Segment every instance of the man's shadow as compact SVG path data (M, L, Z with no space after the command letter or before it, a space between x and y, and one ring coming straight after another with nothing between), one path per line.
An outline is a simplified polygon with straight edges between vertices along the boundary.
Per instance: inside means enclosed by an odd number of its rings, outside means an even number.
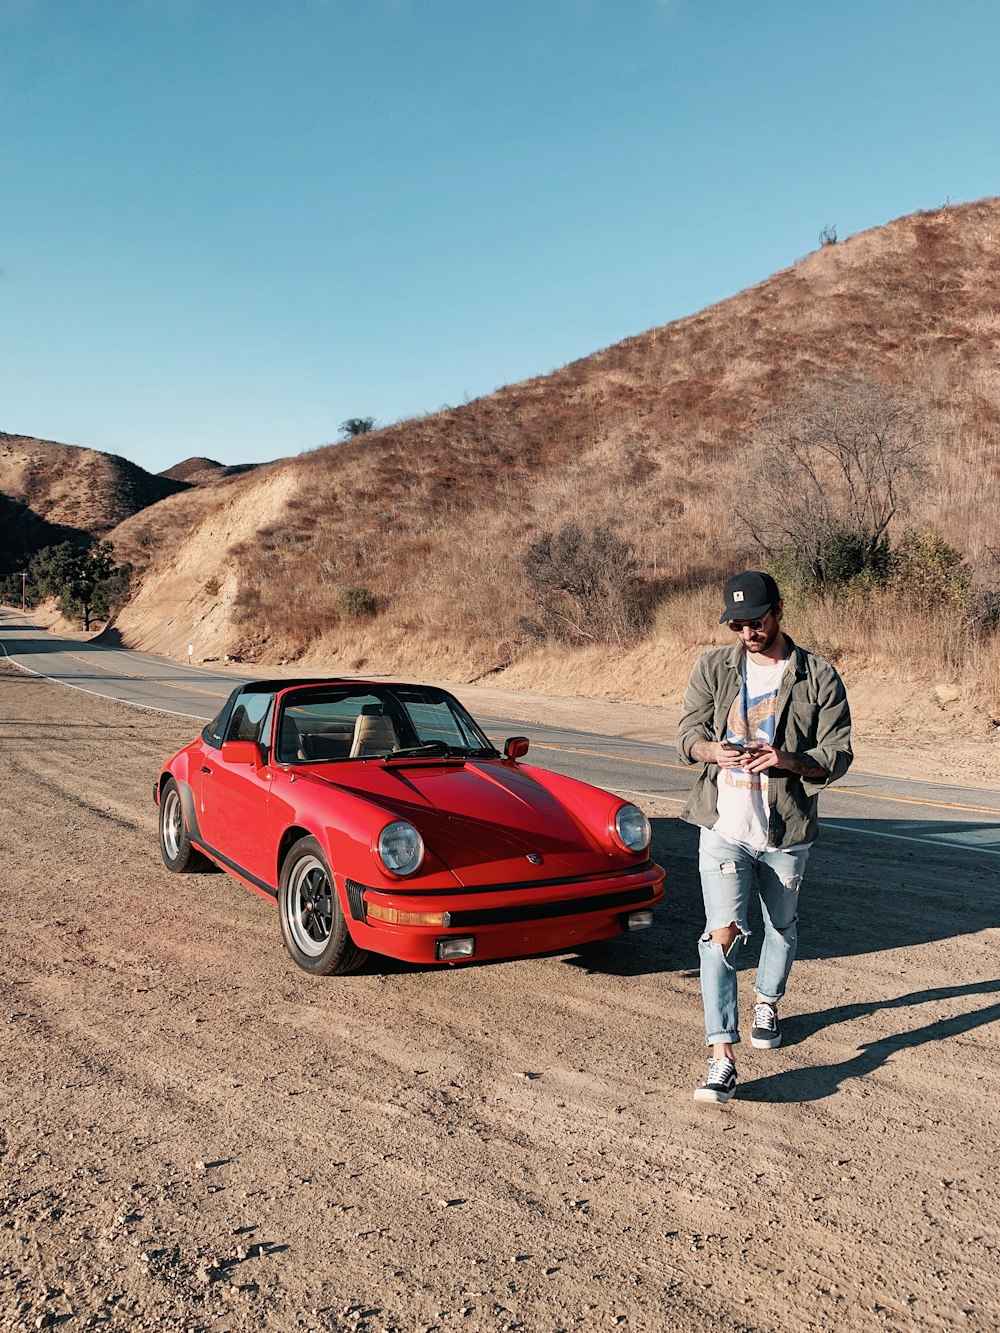
M921 1027L863 1043L854 1057L831 1065L812 1065L789 1069L739 1084L739 1100L784 1103L815 1101L835 1094L845 1081L873 1072L899 1051L954 1037L1000 1020L1000 1001L973 1011L934 1021ZM1000 979L914 992L886 1001L843 1005L806 1015L792 1015L782 1019L783 1046L798 1043L821 1029L835 1024L869 1016L880 1011L977 995L1000 994Z

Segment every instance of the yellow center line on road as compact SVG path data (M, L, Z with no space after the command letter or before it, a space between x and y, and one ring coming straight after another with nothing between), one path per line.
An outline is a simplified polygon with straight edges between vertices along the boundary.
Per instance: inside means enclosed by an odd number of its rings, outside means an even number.
M199 688L193 685L175 684L157 677L151 677L118 669L106 663L95 664L92 660L66 650L62 650L64 655L91 667L98 665L100 670L114 673L126 679L148 682L181 692L194 692L213 697L227 698L231 690L226 690L222 692Z
M882 801L903 803L975 813L989 814L1000 818L1000 811L986 807L907 796L895 796L837 785L836 791L841 794ZM532 748L579 754L592 757L691 772L691 766L669 761L654 760L622 755L607 754L598 751L540 742L532 740Z

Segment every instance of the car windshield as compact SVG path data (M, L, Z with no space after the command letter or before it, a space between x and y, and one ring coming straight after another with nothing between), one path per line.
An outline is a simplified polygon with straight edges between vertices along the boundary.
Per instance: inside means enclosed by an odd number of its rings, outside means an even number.
M445 691L430 686L385 686L371 683L312 687L291 692L284 697L277 728L276 759L279 763L327 762L352 759L403 757L495 757L498 752L459 702Z

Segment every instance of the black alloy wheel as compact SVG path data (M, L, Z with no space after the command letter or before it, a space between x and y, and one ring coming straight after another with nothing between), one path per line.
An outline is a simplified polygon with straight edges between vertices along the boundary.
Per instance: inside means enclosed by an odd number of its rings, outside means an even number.
M308 835L293 845L282 864L278 898L280 926L285 947L299 967L314 975L341 975L359 970L369 953L358 947L351 937L338 897L333 878L320 844L315 838Z

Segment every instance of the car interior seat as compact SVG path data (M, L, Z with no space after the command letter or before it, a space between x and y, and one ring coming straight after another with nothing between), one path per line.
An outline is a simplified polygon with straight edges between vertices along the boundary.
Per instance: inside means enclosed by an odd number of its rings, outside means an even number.
M359 758L385 754L398 746L398 739L392 719L384 715L379 704L364 704L361 709L355 723L349 758Z

